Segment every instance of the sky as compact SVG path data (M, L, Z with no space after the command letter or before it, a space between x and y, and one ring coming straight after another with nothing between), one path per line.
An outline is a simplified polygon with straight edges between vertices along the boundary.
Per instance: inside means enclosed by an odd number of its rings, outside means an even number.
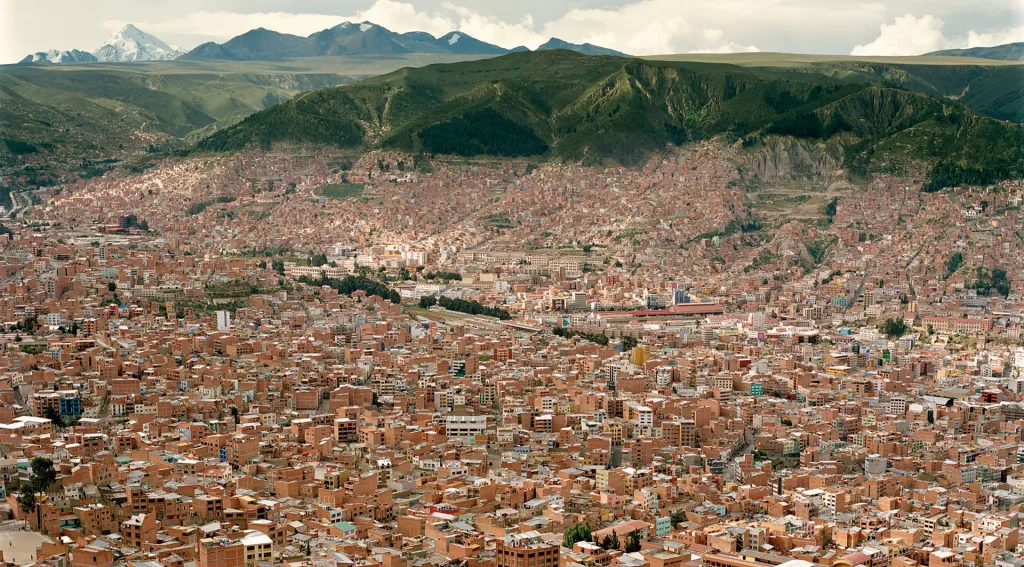
M128 23L187 50L207 41L221 42L257 27L305 36L345 21L369 21L397 32L425 31L438 36L454 30L509 48L521 45L533 48L554 36L576 43L589 42L636 55L694 52L719 53L752 51L868 55L916 55L942 48L989 46L1024 40L1024 0L707 0L173 0L0 0L0 63L15 62L29 53L51 49L94 50L123 25Z

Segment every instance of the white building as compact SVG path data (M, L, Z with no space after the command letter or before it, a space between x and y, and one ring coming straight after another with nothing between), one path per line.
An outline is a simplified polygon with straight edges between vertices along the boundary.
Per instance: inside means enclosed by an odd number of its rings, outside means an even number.
M221 332L229 332L231 325L231 313L225 310L221 310L216 312L217 324L217 330Z
M446 432L448 437L464 438L484 434L487 427L487 416L483 415L460 416L450 415L445 418Z

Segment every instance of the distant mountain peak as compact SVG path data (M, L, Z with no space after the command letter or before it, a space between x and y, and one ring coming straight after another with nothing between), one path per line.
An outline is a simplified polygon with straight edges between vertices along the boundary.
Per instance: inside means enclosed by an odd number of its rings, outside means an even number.
M69 50L52 50L32 53L18 63L33 63L106 62L124 62L166 60L174 59L185 53L185 51L141 30L133 24L127 22L112 34L105 43L91 53L75 49Z
M185 52L181 48L167 43L154 36L143 31L131 23L127 23L109 37L106 43L92 53L99 61L108 62L122 62L164 60L174 59Z
M19 64L46 63L62 63L85 62L96 62L98 58L87 52L75 49L69 50L59 50L53 49L48 51L32 53L19 61Z
M577 44L566 41L558 38L553 37L537 48L537 51L551 50L556 49L564 49L573 51L587 55L602 55L624 57L629 57L631 56L619 51L587 43Z
M124 37L143 37L147 35L133 24L127 23L111 35L110 40L115 40Z

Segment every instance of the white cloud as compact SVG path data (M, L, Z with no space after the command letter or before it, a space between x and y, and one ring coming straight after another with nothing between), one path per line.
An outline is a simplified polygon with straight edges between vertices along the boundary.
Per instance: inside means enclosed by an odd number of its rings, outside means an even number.
M378 0L366 10L356 12L348 16L311 13L267 12L243 13L224 11L211 12L205 11L187 13L179 17L155 22L134 22L139 28L158 36L162 33L199 36L225 40L260 27L283 33L305 36L337 25L345 21L354 22L369 21L396 32L423 31L436 35L442 35L454 29L455 23L451 18L418 10L414 5L392 0ZM107 29L117 30L127 21L109 20L103 23Z
M459 3L465 0L445 0L435 8L423 8L411 2L398 0L377 0L366 9L346 15L313 13L204 11L187 13L170 19L135 23L141 28L157 35L166 34L182 43L228 39L258 27L305 36L345 21L370 21L397 32L424 31L439 36L454 30L508 48L523 45L533 49L553 36L575 43L587 42L638 55L666 53L724 53L757 51L761 41L772 43L775 49L795 42L784 30L793 30L804 42L848 40L850 45L868 27L885 18L874 41L853 47L853 55L915 55L944 48L992 45L1024 40L1024 24L1000 30L968 31L954 37L945 36L945 20L929 13L920 17L910 13L888 20L885 5L871 0L849 2L838 0L819 0L812 2L776 0L753 4L748 0L635 0L609 8L574 8L540 23L529 12L517 20L506 20ZM104 24L113 30L125 22L111 20ZM943 10L942 14L958 22L957 16ZM946 5L940 1L932 6L940 10Z
M15 41L17 35L14 14L14 4L15 0L0 0L0 63L17 61L26 54Z
M705 50L740 51L758 50L753 46L745 46L725 40L722 29L709 27L698 31L689 18L700 17L703 11L693 9L699 2L682 2L675 0L642 0L612 9L575 9L556 19L545 24L543 28L544 35L555 36L572 42L589 42L636 55L645 55L687 52L697 52Z
M1020 26L1012 28L985 33L980 33L973 30L969 30L966 47L986 47L1024 41L1024 26Z
M369 21L396 32L403 33L411 31L424 31L436 36L443 35L455 29L451 18L440 14L431 14L417 9L413 4L387 0L378 0L366 10L359 12L353 17L353 21Z
M972 47L984 47L1004 44L1024 40L1024 26L982 33L970 29L965 37L947 38L943 32L945 23L941 18L928 14L919 18L909 13L903 16L896 17L892 24L884 23L880 24L880 35L873 41L865 45L856 45L850 55L861 56L893 56L916 55L944 49Z
M896 17L893 24L884 23L880 24L880 34L875 40L868 44L855 46L850 54L858 56L915 55L948 48L953 45L943 36L942 29L945 24L942 19L931 15L926 15L920 18L908 13L904 16Z
M423 31L439 36L451 31L461 31L478 39L509 48L524 45L533 49L553 36L575 43L587 42L637 55L688 52L724 52L757 51L757 47L729 40L720 26L689 22L689 17L701 18L707 11L698 8L710 0L642 0L607 9L573 9L539 26L531 14L526 14L518 21L507 21L448 0L433 12L417 8L414 4L392 0L377 0L371 7L348 16L312 13L273 12L239 13L227 11L198 11L161 21L135 22L138 27L157 36L164 34L222 41L260 27L284 33L306 36L346 21L356 22L370 21L396 32ZM126 21L110 20L103 25L110 30L119 29Z
M535 24L532 16L528 13L518 22L507 22L495 17L486 15L471 9L449 2L444 2L443 7L455 15L457 20L453 23L453 28L466 33L475 38L508 48L518 47L524 45L532 49L538 46L548 39L535 30Z

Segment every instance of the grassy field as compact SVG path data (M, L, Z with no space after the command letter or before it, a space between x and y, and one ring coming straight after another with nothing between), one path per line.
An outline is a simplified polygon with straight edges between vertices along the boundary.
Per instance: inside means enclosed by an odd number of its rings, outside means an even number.
M364 184L360 183L340 183L338 184L331 184L324 186L318 190L318 194L327 198L337 200L345 200L359 197L363 194L364 188Z

